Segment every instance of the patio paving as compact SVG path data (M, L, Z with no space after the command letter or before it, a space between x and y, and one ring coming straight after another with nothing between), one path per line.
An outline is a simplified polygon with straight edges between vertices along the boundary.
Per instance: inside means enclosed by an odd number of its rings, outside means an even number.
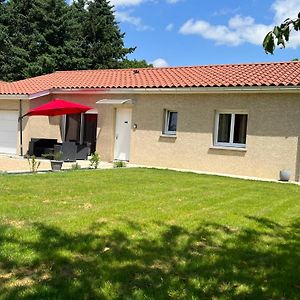
M26 158L20 157L21 156L7 155L0 155L0 172L15 173L23 173L28 172L30 171L29 164ZM50 171L51 169L50 160L44 159L36 159L41 163L39 168L38 171ZM77 162L80 166L82 168L89 168L90 162L87 160L78 160ZM99 167L99 169L108 169L113 167L113 164L105 162L100 162ZM71 169L75 162L64 162L63 167L64 170Z

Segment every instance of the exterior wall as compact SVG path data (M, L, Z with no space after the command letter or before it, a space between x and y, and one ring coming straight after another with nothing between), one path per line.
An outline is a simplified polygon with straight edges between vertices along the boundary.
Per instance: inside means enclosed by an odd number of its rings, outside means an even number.
M137 124L138 128L132 132L131 155L131 162L137 164L202 170L202 171L278 179L280 170L287 169L292 170L292 180L298 179L299 172L298 168L299 164L298 149L300 130L300 107L299 96L295 94L224 94L208 95L200 94L198 95L164 95L140 96L136 97L136 105L133 111L133 123ZM213 149L213 136L216 110L240 110L248 112L248 120L247 143L246 151ZM161 136L163 121L163 109L178 110L177 138L166 138Z
M283 169L288 169L292 171L292 180L298 180L300 169L300 108L299 95L295 93L274 94L262 94L237 94L143 95L95 95L76 95L72 94L52 95L29 101L23 101L23 113L54 98L61 98L69 101L78 102L93 107L98 113L97 150L105 161L113 161L115 121L115 107L110 105L96 104L99 100L108 98L133 99L135 103L133 107L132 124L137 124L137 129L132 129L131 140L131 155L130 162L145 165L193 169L210 172L278 179L279 171ZM248 117L247 145L246 151L214 149L213 144L215 114L217 110L247 111ZM25 154L31 137L40 137L61 139L60 117L31 117L23 119L23 141ZM174 110L178 112L177 138L162 137L163 119L163 113L164 109ZM9 101L9 106L18 109L18 101ZM1 101L0 109L5 106L7 102Z

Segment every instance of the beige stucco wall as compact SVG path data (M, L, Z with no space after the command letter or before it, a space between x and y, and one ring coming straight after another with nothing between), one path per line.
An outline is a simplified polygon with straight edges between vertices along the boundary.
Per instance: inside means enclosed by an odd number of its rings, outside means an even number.
M131 162L140 164L202 170L203 171L277 179L279 175L279 170L288 169L292 171L292 178L296 179L299 170L296 170L298 148L300 129L300 105L299 96L295 94L223 94L210 95L199 94L197 95L163 95L141 96L136 97L136 105L133 110L133 123L138 124L138 129L132 131L131 154ZM247 147L246 152L239 151L212 149L216 110L239 110L248 112L248 124ZM167 138L161 137L164 109L168 109L178 111L178 132L176 138Z
M202 171L278 179L279 170L290 169L294 180L298 178L300 162L300 104L299 97L296 93L268 94L260 94L228 94L158 95L111 95L105 94L84 95L53 95L30 101L23 101L23 114L29 109L55 98L59 98L88 105L92 107L98 111L97 149L104 161L113 161L115 118L115 106L95 104L99 100L108 98L133 99L135 103L133 107L132 122L138 126L137 130L132 129L131 140L131 153L130 162L145 165L203 170ZM223 110L246 111L248 115L248 130L246 151L237 151L213 149L214 122L216 110ZM35 137L56 138L61 141L60 117L30 117L23 120L23 134L24 154L26 152L30 138ZM176 138L167 138L161 137L163 122L163 109L168 109L178 111L178 132ZM19 105L18 101L8 101L0 100L0 109L18 109Z

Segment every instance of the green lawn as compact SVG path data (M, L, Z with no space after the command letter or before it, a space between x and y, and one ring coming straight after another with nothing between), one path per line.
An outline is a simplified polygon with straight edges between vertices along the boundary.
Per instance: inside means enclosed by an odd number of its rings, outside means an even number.
M258 182L153 169L115 169L98 171L79 171L22 176L0 175L0 299L6 299L300 299L300 187L293 185Z

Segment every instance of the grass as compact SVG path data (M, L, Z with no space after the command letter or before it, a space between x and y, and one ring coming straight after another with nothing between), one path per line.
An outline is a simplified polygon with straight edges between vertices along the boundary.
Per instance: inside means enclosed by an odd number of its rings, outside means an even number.
M98 171L78 171L62 173L21 176L0 175L0 299L300 299L300 186L258 182L161 170L139 169L115 169Z

